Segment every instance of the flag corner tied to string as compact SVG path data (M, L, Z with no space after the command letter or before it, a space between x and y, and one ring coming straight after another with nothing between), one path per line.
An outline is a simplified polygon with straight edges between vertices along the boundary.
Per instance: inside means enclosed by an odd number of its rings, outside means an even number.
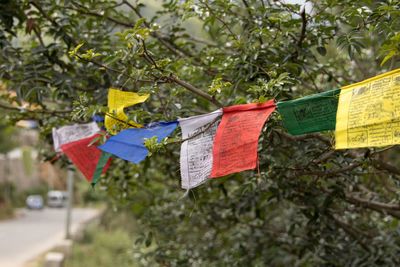
M213 158L212 152L214 139L218 124L220 120L219 118L222 114L222 109L217 110L207 114L199 115L181 119L178 120L182 131L182 139L183 140L181 147L180 159L181 183L182 188L188 190L198 186L206 181L210 175L212 166Z
M400 143L400 69L391 71L357 83L342 88L340 95L336 123L336 130L335 134L336 140L336 149L358 148L365 147L376 147L392 145Z
M276 107L274 100L270 100L262 104L255 103L249 104L237 105L223 108L223 114L221 122L218 126L214 142L213 153L213 163L212 167L211 178L215 178L242 171L246 170L255 169L257 165L257 151L259 135L265 123Z
M71 161L81 172L89 182L92 181L96 168L96 166L101 156L101 152L93 143L92 145L94 139L99 137L99 134L96 134L89 137L61 145L61 149L67 156ZM108 159L101 170L100 174L105 172L108 168L110 163Z
M177 126L178 122L176 120L171 122L159 122L151 123L142 128L132 128L126 129L114 136L112 136L102 145L97 148L103 151L112 154L118 157L136 164L140 162L146 158L148 151L144 144L144 138L150 138L156 136L158 137L158 142L168 136L174 131Z
M277 105L278 112L281 114L283 123L288 132L292 135L299 135L316 132L331 130L335 130L336 122L336 117L340 88L307 96L297 99L288 101L278 102Z
M124 91L114 88L109 88L108 95L108 106L109 110L105 117L105 126L108 131L112 134L116 134L118 129L126 129L132 127L141 127L141 125L132 121L128 121L128 117L125 113L123 109L140 103L142 103L147 100L150 95L146 94L140 95L134 92L130 92Z

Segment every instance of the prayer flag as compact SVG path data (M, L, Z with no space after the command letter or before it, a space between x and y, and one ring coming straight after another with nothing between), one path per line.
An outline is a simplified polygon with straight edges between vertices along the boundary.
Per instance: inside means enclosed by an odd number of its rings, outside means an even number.
M214 178L242 171L256 168L257 162L257 151L259 135L265 123L276 107L274 100L270 100L262 104L248 104L232 106L223 108L223 113L222 120L217 130L213 150L213 163L211 177Z
M98 115L94 115L93 117L92 115L92 120L97 123L104 122L104 116Z
M102 152L100 157L97 163L93 176L92 181L91 183L93 187L96 185L100 177L103 172L104 168L109 161L112 155L106 152Z
M79 124L64 126L58 129L54 128L52 130L52 134L53 138L54 148L57 153L61 151L60 147L65 144L79 140L93 135L100 131L98 125L94 122L84 124Z
M158 142L171 134L175 129L178 123L176 121L172 122L162 122L152 123L143 128L133 128L127 129L122 131L116 135L109 138L104 144L98 147L103 151L110 153L118 157L123 159L134 163L138 163L146 158L148 151L144 144L144 138L150 138L156 136L158 137Z
M342 88L339 100L336 124L336 149L386 146L400 143L400 68L357 83Z
M108 92L108 103L109 113L105 117L105 126L108 131L112 134L116 134L119 130L128 128L133 127L141 127L143 126L132 121L128 121L128 116L124 113L124 108L143 102L147 100L150 94L138 95L137 93L131 92L122 91L114 88L110 88Z
M191 189L203 183L209 176L211 172L213 158L212 155L213 142L219 121L219 118L222 114L222 108L211 113L182 119L179 119L179 123L182 130L182 138L184 141L181 146L180 160L181 176L181 184L183 189Z
M101 151L93 144L91 144L95 138L99 137L101 135L95 134L95 135L82 139L62 145L61 149L67 156L71 161L82 173L88 181L91 181L95 171L97 163L101 155ZM109 162L102 168L103 174L107 170L109 166Z
M336 89L289 101L279 102L277 104L278 111L282 116L283 124L290 134L294 135L298 135L329 130L335 130L336 122L336 116L340 89Z

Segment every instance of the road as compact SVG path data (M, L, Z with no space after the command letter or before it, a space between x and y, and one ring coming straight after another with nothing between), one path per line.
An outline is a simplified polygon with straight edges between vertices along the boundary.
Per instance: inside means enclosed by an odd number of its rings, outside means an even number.
M31 260L55 246L59 242L65 237L65 225L66 209L54 209L46 208L40 211L23 210L18 218L0 222L0 267L22 267L27 261ZM72 233L81 226L80 225L95 217L99 214L99 210L95 209L91 209L75 208L72 213Z

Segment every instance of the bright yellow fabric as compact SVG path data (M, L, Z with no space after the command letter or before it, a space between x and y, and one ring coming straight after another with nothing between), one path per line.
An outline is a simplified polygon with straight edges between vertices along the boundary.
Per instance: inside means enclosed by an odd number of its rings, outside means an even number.
M336 149L387 146L387 145L400 144L400 68L357 83L342 88L340 95L336 120Z
M109 115L105 115L105 126L108 131L112 134L116 134L119 130L134 127L139 128L143 126L132 121L128 121L128 116L124 112L124 108L143 102L147 100L150 94L139 95L133 92L127 92L119 90L114 88L110 88L108 92L108 101ZM118 119L114 119L114 117Z

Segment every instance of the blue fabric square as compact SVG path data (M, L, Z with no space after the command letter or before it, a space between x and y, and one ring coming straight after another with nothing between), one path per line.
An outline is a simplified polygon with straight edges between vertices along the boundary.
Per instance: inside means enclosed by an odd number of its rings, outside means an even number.
M174 131L179 122L175 121L173 122L160 122L152 123L147 125L143 128L133 128L127 129L122 131L116 135L111 137L102 145L97 147L103 151L110 153L118 157L136 164L140 162L145 159L148 153L147 149L144 145L144 138L150 138L156 136L158 137L158 142L168 136Z

